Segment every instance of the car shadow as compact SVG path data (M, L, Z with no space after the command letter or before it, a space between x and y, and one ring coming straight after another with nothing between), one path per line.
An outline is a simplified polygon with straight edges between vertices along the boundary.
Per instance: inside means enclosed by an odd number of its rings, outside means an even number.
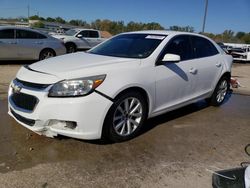
M144 126L143 127L141 132L140 135L142 135L148 132L153 129L159 125L163 124L181 117L197 112L206 108L209 107L209 104L204 100L197 102L172 111L167 112L161 115L148 119Z
M183 80L188 81L188 77L186 73L175 63L167 63L163 65L168 68L168 69L172 71L182 78Z
M196 102L178 109L174 110L152 118L147 120L147 121L143 127L139 136L144 134L152 129L153 129L159 125L187 115L200 111L210 106L208 102L206 100L203 100ZM222 105L228 102L232 95L233 90L230 89L227 95L226 96L224 101Z

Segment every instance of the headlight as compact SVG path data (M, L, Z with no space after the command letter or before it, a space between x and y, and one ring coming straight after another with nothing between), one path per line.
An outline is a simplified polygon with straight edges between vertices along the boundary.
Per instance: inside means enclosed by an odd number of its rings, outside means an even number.
M49 97L72 97L88 95L89 94L103 82L106 76L107 75L98 75L100 76L95 76L83 78L69 80L65 80L54 84L49 91Z

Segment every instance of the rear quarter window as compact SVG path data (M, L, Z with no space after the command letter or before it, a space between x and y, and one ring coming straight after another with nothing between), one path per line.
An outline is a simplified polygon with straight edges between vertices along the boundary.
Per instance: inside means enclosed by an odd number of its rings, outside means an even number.
M23 30L16 30L16 38L21 39L42 39L47 38L47 37L39 33L31 31Z

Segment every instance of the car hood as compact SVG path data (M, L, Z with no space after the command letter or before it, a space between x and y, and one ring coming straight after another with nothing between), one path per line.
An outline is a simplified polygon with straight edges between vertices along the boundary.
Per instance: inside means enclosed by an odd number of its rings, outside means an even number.
M62 79L67 79L86 76L91 76L99 74L105 74L109 71L111 71L115 69L119 69L123 68L137 66L140 61L139 59L123 58L106 56L98 55L82 52L77 53L69 54L56 57L48 59L29 65L30 70L38 72L56 76Z

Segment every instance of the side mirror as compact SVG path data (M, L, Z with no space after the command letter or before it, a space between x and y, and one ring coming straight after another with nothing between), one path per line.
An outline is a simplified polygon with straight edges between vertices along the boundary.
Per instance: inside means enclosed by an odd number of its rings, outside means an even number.
M162 60L162 62L175 62L176 63L180 61L181 59L179 55L173 54L168 54L170 53L166 54L165 55Z
M77 34L76 37L78 38L82 38L84 36L81 34Z

